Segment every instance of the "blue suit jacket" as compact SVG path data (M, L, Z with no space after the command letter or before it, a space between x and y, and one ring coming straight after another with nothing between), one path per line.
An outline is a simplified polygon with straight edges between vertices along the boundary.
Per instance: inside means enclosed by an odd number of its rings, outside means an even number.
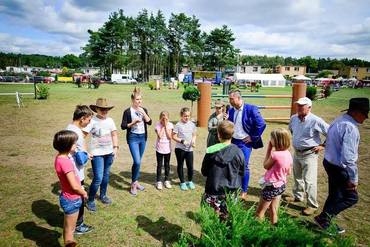
M242 119L243 127L244 131L251 137L252 142L247 144L246 145L255 149L262 148L263 144L261 136L266 127L265 121L264 120L259 111L257 106L249 104L244 104L242 115ZM231 108L229 111L229 115L228 119L232 122L234 122L234 118L235 108Z

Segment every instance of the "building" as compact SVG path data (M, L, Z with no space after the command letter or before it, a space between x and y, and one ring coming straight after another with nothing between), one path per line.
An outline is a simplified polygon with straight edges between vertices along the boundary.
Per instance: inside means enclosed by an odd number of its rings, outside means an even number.
M240 83L244 83L248 84L250 82L258 82L260 83L262 87L285 87L286 85L286 80L282 74L253 74L239 73L235 73L234 78L234 80Z
M282 74L284 76L294 77L300 75L305 75L306 73L306 66L287 66L279 65L274 68L274 73L278 74Z
M240 65L237 67L237 71L238 73L255 74L260 74L262 73L262 69L261 66L255 65L257 66L244 65Z
M86 67L88 68L83 68L83 74L91 75L92 76L100 73L100 68L98 67Z
M359 80L370 80L370 67L351 67L347 66L342 70L340 71L340 75L346 78L355 78Z

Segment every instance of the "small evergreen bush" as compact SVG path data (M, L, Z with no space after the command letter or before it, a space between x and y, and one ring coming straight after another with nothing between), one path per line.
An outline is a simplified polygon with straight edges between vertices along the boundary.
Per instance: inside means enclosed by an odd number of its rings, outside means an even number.
M315 100L317 92L317 88L313 86L308 86L306 90L306 97L307 97L312 100Z
M184 90L182 97L185 100L190 100L191 102L191 111L192 113L193 103L193 102L198 100L200 97L200 92L197 87L190 85L189 85L185 87Z
M36 89L36 98L39 99L47 99L49 95L49 88L46 84L40 83L41 84L37 84Z
M217 246L221 247L248 246L282 246L344 246L355 246L355 242L351 237L331 236L326 232L310 230L308 223L291 217L281 208L279 212L279 220L276 226L270 224L268 219L261 222L255 218L255 206L246 209L240 201L236 202L229 198L227 202L229 214L229 219L225 222L220 221L219 217L212 208L207 205L202 205L196 216L197 220L202 227L200 239L182 233L179 240L174 246L179 247L197 246L198 247L212 247Z

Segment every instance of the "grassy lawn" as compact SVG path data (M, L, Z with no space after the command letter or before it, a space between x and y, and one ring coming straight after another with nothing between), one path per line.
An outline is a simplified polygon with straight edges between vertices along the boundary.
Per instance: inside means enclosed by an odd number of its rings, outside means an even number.
M50 98L46 100L34 100L32 96L23 96L24 108L18 108L15 101L15 96L0 96L0 161L0 240L0 246L60 246L63 242L61 235L62 231L63 215L58 202L58 180L53 167L55 152L52 147L52 139L55 132L64 128L71 120L75 105L95 103L97 97L106 97L115 107L109 113L119 129L123 110L130 105L130 95L133 85L103 85L98 89L79 88L71 84L50 84ZM113 164L108 194L113 200L113 204L107 207L97 202L98 211L93 214L86 212L85 222L94 226L95 230L91 234L75 237L81 246L164 246L171 245L178 240L180 232L185 232L196 237L200 237L200 227L195 221L193 215L198 209L205 179L200 175L200 167L205 152L207 129L198 128L197 146L194 151L195 178L196 190L183 192L177 187L179 182L176 172L176 161L174 153L171 158L171 175L174 189L159 191L154 188L156 167L154 146L155 140L154 126L149 128L149 137L142 165L141 180L146 189L135 198L128 193L130 182L132 160L125 139L125 132L119 131L120 148L118 157ZM346 234L356 237L359 244L370 245L370 222L368 207L370 200L370 151L370 122L366 121L360 128L361 136L359 166L359 203L339 216L337 222L347 230ZM182 90L171 90L164 88L159 91L151 91L146 85L140 85L143 90L143 105L147 108L152 119L157 122L160 111L165 110L169 111L171 121L178 121L180 107L192 105L181 98ZM314 101L313 112L328 122L332 121L342 110L347 108L349 97L370 97L370 88L366 89L342 89L325 100ZM252 152L250 164L251 173L250 194L246 207L253 205L259 198L258 178L265 172L262 166L265 148ZM322 206L327 194L327 176L321 164L321 156L319 168L319 201ZM289 99L248 99L248 102L259 105L290 105ZM0 85L0 92L33 92L33 85ZM298 215L304 204L285 205L287 212L291 215L311 222L313 217L305 217ZM288 117L290 110L261 110L264 117ZM275 89L261 88L259 94L291 94L291 88ZM287 127L287 122L268 122L267 128L263 140L267 141L270 131L277 127ZM86 184L90 184L92 177L92 166L88 163ZM292 177L290 177L287 192L290 193L292 188ZM221 93L221 88L215 88L212 93ZM196 103L192 114L196 119Z

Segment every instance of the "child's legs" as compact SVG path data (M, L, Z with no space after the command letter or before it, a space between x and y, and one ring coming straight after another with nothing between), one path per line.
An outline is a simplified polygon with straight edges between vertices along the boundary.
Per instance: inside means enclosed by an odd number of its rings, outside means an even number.
M256 210L256 217L260 219L263 219L266 211L270 205L271 203L271 201L268 201L264 200L261 196L259 203L259 204Z
M74 241L73 235L75 228L78 215L78 212L71 214L67 215L66 213L64 216L64 225L63 232L64 244L69 243Z
M270 220L272 224L276 224L278 220L278 211L281 195L274 197L271 202L270 209L269 207L270 216Z
M185 157L187 169L188 177L188 181L192 181L193 175L193 151L189 152L186 152Z
M165 177L165 181L168 181L169 180L170 168L170 161L171 153L167 153L169 154L164 154L164 161Z
M180 180L181 183L185 183L183 171L183 167L185 156L185 151L181 150L183 149L176 148L175 151L175 153L177 161L177 168L178 176Z
M157 182L161 181L161 177L162 165L164 156L165 155L158 152L156 152L157 167L156 174L156 182Z
M104 167L104 157L102 156L94 156L92 160L93 178L92 182L89 189L89 196L88 200L91 201L93 201L100 185L101 185L103 177Z
M76 226L80 226L83 223L84 219L84 199L82 199L82 201L79 211L77 220L76 225ZM81 186L84 186L84 180L81 181Z
M109 182L110 169L113 162L114 157L113 154L107 154L109 155L104 155L104 166L103 177L100 188L100 198L104 197L105 196L107 191L107 187Z

